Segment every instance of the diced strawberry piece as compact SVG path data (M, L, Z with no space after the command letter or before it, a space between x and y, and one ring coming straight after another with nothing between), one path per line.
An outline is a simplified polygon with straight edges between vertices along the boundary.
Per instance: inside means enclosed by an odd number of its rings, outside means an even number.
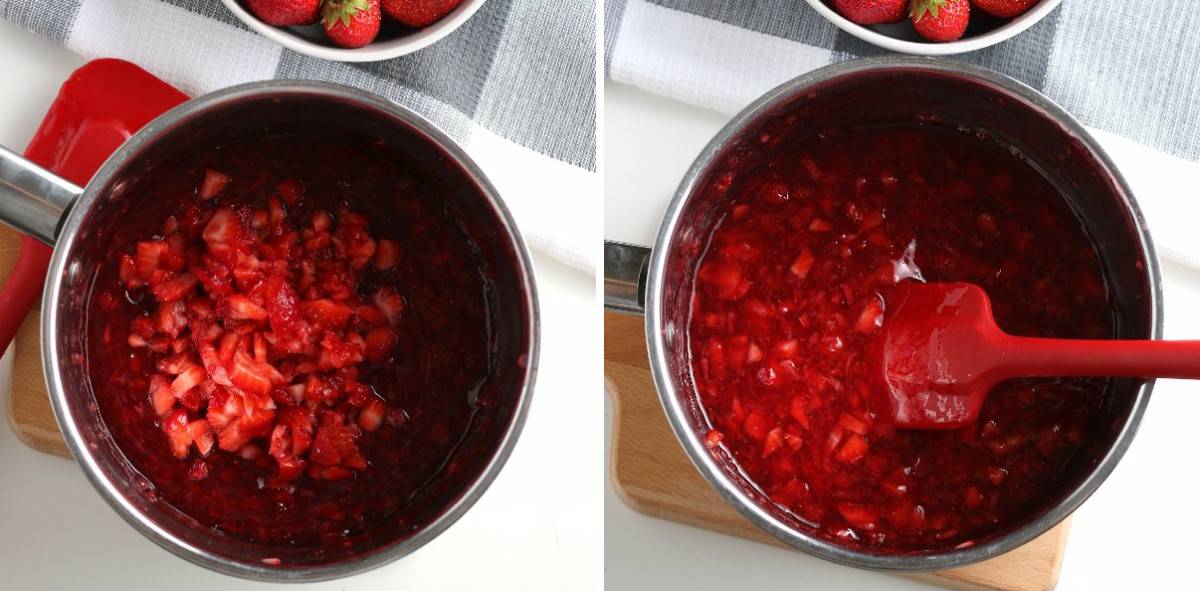
M134 258L127 254L121 256L119 267L119 277L122 283L129 289L136 289L142 286L144 282L137 272Z
M231 180L229 176L217 171L207 170L198 192L198 197L202 200L212 199L218 195L224 190Z
M356 442L357 436L357 430L344 424L345 417L341 414L329 411L324 411L321 416L320 425L317 429L309 457L315 463L326 466L330 466L353 460L358 454Z
M368 361L377 363L385 360L389 358L394 348L399 341L399 337L392 329L385 327L378 327L369 331L365 338L365 357Z
M389 287L382 287L376 291L373 296L372 300L375 305L384 315L388 319L388 323L393 327L398 327L405 304L404 300L396 290Z
M792 400L790 410L790 415L802 426L806 429L810 429L809 419L807 414L805 401L799 397L794 397Z
M861 312L855 324L855 328L860 332L867 333L872 333L879 329L883 323L883 304L880 297L876 295L869 300Z
M242 320L252 320L257 321L266 320L268 316L267 310L255 303L249 298L240 294L234 294L225 299L224 301L228 308L228 316L233 319Z
M159 269L159 262L161 257L168 250L168 245L165 241L159 240L146 241L138 242L136 246L136 253L134 261L135 269L138 276L143 280L147 281L151 279L155 271Z
M202 367L194 363L189 362L171 384L171 389L178 396L182 396L191 389L201 384L206 377L206 373Z
M213 395L208 405L206 418L215 429L222 430L234 422L244 414L244 404L242 394L219 387L213 390Z
M866 507L862 505L850 503L837 503L836 509L846 521L851 526L864 531L873 531L878 527L879 519L877 514Z
M791 273L801 279L806 278L815 261L815 257L809 248L805 247L793 262L790 268Z
M770 428L771 428L767 416L758 411L752 411L746 419L744 423L744 428L747 435L756 440L761 441L765 439Z
M332 217L328 212L321 210L317 210L313 212L311 219L311 225L313 230L318 233L327 232L332 225Z
M326 329L341 329L345 327L353 313L353 309L347 304L329 299L320 299L303 303L303 309L306 316L316 325Z
M220 208L213 216L204 229L202 236L210 251L221 260L230 263L235 262L232 258L234 253L234 249L240 247L244 231L241 220L237 215L227 208Z
M278 465L278 476L285 481L292 481L304 474L305 466L305 460L294 456L277 459Z
M783 444L783 431L781 427L774 427L767 435L764 442L763 452L762 456L765 458L770 456L781 448Z
M188 424L188 431L201 456L207 456L210 452L214 443L214 435L211 426L207 420L203 419L199 419Z
M354 314L357 319L368 326L383 326L389 324L389 318L380 309L370 305L361 305L354 309Z
M162 420L162 429L167 438L170 450L175 457L181 459L187 457L192 440L192 436L188 428L188 421L186 412L181 409L176 409L169 412Z
M722 433L716 429L712 429L706 434L704 439L706 446L710 449L716 448L723 441L724 437Z
M852 433L836 456L837 460L848 463L857 461L863 457L869 449L869 444L860 436L856 433Z
M153 375L150 379L149 394L153 408L156 414L160 416L164 415L172 409L175 403L175 395L171 387L171 380L161 375Z
M382 421L387 411L387 407L386 403L379 399L373 399L363 408L358 418L358 424L364 431L371 432L375 431Z
M865 422L847 413L844 412L839 415L839 424L848 431L864 436L869 432L869 425Z
M375 268L380 271L387 271L395 267L399 259L399 244L394 241L385 239L379 241L376 250L374 264Z
M181 299L190 294L194 289L198 283L196 277L189 273L182 273L171 276L160 282L153 284L152 291L156 299L162 302L169 302Z
M304 186L298 181L294 179L287 179L279 183L276 189L279 194L282 198L290 207L298 204L302 198L305 192Z
M799 349L799 341L795 339L790 339L788 340L780 341L775 344L772 350L773 355L780 358L794 357Z
M266 370L265 364L261 364L242 351L234 352L233 360L227 368L230 380L235 386L244 391L269 396L272 385L270 374Z
M762 351L755 343L749 343L747 351L747 363L756 363L762 360L765 357Z
M284 278L277 276L272 276L263 283L263 295L266 308L269 314L270 324L276 337L283 340L281 344L286 351L295 352L300 350L308 336L310 328L300 309L298 297L293 289Z
M157 332L166 334L174 338L178 337L180 333L187 325L187 312L186 307L182 301L176 300L176 301L165 303L159 306L155 313L155 328Z

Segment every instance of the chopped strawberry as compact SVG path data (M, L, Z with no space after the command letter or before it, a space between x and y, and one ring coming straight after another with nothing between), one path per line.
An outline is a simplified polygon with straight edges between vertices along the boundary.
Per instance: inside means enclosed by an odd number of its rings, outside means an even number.
M382 421L387 411L387 404L381 400L377 398L367 403L361 412L358 418L358 424L365 432L372 432L376 429Z
M878 295L874 295L867 303L861 312L855 324L855 328L860 332L867 333L873 333L883 325L883 316L884 312L882 300Z
M157 415L162 416L171 410L174 406L176 397L171 387L171 381L162 375L155 375L150 378L150 388L149 393L153 409Z
M231 181L230 177L220 172L211 170L207 170L198 193L198 197L203 200L212 199L221 193Z
M188 428L188 421L186 412L181 409L176 409L169 412L162 420L162 429L167 438L171 452L177 458L182 459L188 456L190 446L193 440L192 435Z
M872 531L876 529L879 522L879 518L873 511L862 505L850 503L838 503L836 506L837 510L850 526L866 531Z
M121 281L127 289L136 289L142 286L144 282L137 271L135 259L131 256L126 254L121 257L119 268L119 277Z
M258 362L242 351L236 351L232 361L227 369L230 381L237 387L246 392L256 393L269 396L272 385L271 375L266 365Z
M815 260L814 256L810 249L806 247L801 252L794 260L790 268L792 274L802 279L806 277L811 269Z
M252 320L257 321L266 320L268 316L267 310L255 303L246 296L239 294L234 294L225 299L224 301L228 308L228 316L233 319L240 320Z
M860 459L867 453L869 446L867 442L857 433L852 433L850 437L842 447L836 456L837 460L848 463L856 461Z
M388 287L382 287L376 291L373 297L373 301L377 308L385 315L390 325L394 327L398 327L405 304L404 300L395 289Z
M152 292L157 300L161 302L170 302L181 299L190 294L195 288L198 282L195 276L189 273L183 273L174 275L152 286Z
M395 267L399 260L399 246L397 242L385 239L379 241L376 250L374 264L375 268L380 271L388 271Z
M353 309L345 303L327 299L322 299L313 301L304 302L302 306L306 317L319 327L330 329L339 329L344 328L353 313Z
M399 338L395 331L386 327L378 327L369 331L365 338L365 357L368 361L377 363L388 359L391 355L393 349L399 341Z
M159 269L159 262L161 257L168 250L168 245L165 241L159 240L137 242L134 264L137 275L142 279L147 281L151 279L155 271Z
M781 427L774 427L767 435L765 439L762 456L765 458L770 456L783 446L783 431Z
M838 422L843 428L850 432L863 436L867 435L869 431L869 425L865 422L847 413L844 412L840 414Z
M756 411L752 411L746 419L744 425L745 432L752 438L760 441L764 440L770 427L767 418L763 413Z
M202 367L189 361L171 384L171 389L175 392L176 396L183 396L186 392L199 385L203 382L207 375Z

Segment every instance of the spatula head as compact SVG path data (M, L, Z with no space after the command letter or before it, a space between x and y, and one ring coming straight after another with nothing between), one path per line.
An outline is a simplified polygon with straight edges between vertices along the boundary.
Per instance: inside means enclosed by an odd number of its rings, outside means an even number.
M914 429L953 429L962 427L974 421L987 394L996 381L989 371L997 342L1003 335L994 322L990 303L985 292L977 286L964 283L924 283L909 281L901 284L889 299L884 323L873 353L896 427Z

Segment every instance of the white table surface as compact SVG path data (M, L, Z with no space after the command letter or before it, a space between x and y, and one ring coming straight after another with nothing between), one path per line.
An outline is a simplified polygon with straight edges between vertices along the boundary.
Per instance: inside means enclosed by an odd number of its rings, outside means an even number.
M1200 447L1192 437L1200 410L1200 393L1185 381L1160 380L1133 447L1109 479L1074 515L1059 590L1136 589L1200 589L1193 568L1200 514L1195 510L1200 473L1193 455ZM821 589L924 589L925 585L887 575L843 567L798 553L655 519L633 512L619 500L606 476L605 501L605 578L607 588L621 591L674 589L709 590L788 588ZM608 81L604 87L605 239L648 245L653 241L661 215L693 158L729 117ZM1166 262L1163 267L1167 339L1200 339L1200 272ZM611 440L611 401L606 407L606 442ZM1118 160L1118 167L1132 167L1138 163Z
M601 377L600 318L596 310L595 279L535 253L543 326L541 370L526 427L508 463L474 508L441 536L407 558L365 574L304 589L592 589L600 576L601 424L594 419ZM213 573L174 557L134 531L99 498L74 462L33 451L19 442L5 421L0 430L0 589L276 589L280 586L252 583ZM0 144L23 150L63 81L84 60L43 39L0 22L0 59L7 81L0 88ZM7 409L12 355L0 365L0 408Z

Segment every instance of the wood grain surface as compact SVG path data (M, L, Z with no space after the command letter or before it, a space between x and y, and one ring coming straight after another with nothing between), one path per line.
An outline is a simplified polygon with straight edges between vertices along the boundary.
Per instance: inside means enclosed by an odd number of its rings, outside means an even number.
M9 418L15 433L22 442L37 450L69 458L69 454L54 418L45 386L40 358L39 313L36 309L28 314L12 346L16 347L13 371L12 387L9 398ZM20 252L20 239L18 234L6 226L0 225L0 285L6 280Z
M760 530L723 501L692 465L668 424L654 388L646 354L643 318L606 312L605 317L605 380L614 404L612 478L618 495L633 509L644 514L778 546L787 546ZM962 568L926 574L904 575L941 586L956 589L1009 591L1047 591L1057 583L1069 525L1065 522L1026 545L994 559Z

